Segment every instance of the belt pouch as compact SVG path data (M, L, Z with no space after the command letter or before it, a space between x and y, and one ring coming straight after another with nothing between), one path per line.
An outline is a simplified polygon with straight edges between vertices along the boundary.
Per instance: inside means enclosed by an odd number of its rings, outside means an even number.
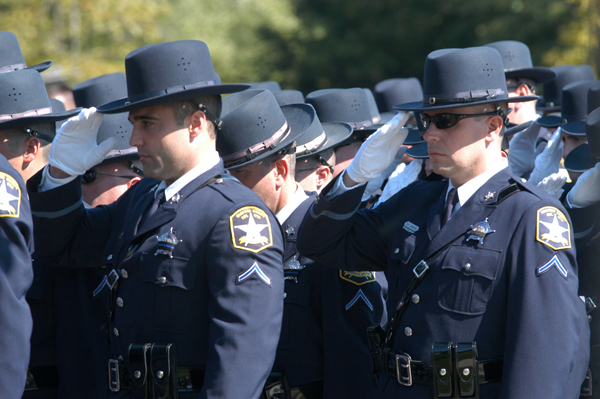
M128 366L130 373L129 378L131 378L131 385L133 389L133 394L136 399L147 399L149 388L148 384L149 352L151 344L148 343L144 344L130 344L128 351Z
M379 325L375 325L367 328L367 334L373 370L371 371L376 383L377 382L381 373L384 369L385 365L384 353L383 349L385 340L385 332L383 328Z
M271 372L264 386L263 393L260 398L273 399L291 399L291 390L285 373Z
M153 344L151 348L151 367L153 399L177 399L178 390L177 371L177 365L175 348L174 344L161 345L157 344Z
M432 362L434 378L434 398L453 398L453 388L452 377L453 373L452 350L452 343L432 343Z
M470 343L457 343L455 347L455 368L454 368L456 375L456 390L459 394L459 398L479 398L478 372L476 341Z

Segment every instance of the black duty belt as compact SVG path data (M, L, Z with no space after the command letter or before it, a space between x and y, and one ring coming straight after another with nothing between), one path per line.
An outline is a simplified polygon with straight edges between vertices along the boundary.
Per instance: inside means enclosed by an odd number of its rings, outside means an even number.
M321 399L323 396L323 380L294 387L290 387L287 377L284 373L272 372L267 379L262 393L259 399Z
M132 372L128 366L121 360L115 359L108 359L108 381L110 390L116 392L123 390L131 390L135 388L133 381L133 377L137 371ZM200 368L195 368L177 367L178 392L199 392L204 384L204 378L205 370Z
M28 370L25 390L30 391L44 389L49 389L58 388L59 382L58 372L56 366L52 365L48 366L30 367Z
M385 354L386 366L385 370L389 376L395 379L402 385L408 386L417 385L434 385L434 367L432 363L413 360L408 354L387 349ZM496 382L500 382L502 378L503 364L502 358L497 360L477 361L477 367L478 383L482 384ZM453 372L451 366L447 373Z

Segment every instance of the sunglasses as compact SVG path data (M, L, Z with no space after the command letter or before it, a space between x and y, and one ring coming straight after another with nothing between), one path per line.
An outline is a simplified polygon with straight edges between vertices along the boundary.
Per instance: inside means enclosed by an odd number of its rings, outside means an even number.
M474 114L461 114L443 113L429 116L424 113L419 113L416 118L418 127L420 131L425 131L429 129L431 122L439 129L446 129L450 128L454 126L461 120L466 118L483 116L487 116L498 115L498 111L490 111L490 112Z
M100 173L93 171L86 171L82 176L82 184L87 184L92 183L96 180L97 176L110 176L129 179L135 178L137 176L130 176L116 175Z

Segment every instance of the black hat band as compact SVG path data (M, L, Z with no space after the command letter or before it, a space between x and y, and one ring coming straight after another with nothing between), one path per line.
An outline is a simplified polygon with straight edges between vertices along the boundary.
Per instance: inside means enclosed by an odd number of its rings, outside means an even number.
M423 103L432 105L436 104L441 105L448 104L478 102L498 98L499 100L508 98L506 91L503 89L489 89L485 90L480 90L457 93L454 98L439 98L431 97L423 99Z
M226 167L229 167L237 165L253 159L262 154L274 148L283 140L288 136L291 130L287 120L282 127L272 136L268 139L262 142L256 144L247 149L222 157Z
M296 147L296 155L301 156L317 152L321 148L327 143L327 137L324 131L323 133L316 138L306 144L300 145Z
M0 68L0 73L11 72L17 70L23 69L27 67L24 63L21 63L17 64L9 65L1 67Z
M172 94L189 90L211 86L217 85L219 83L213 80L208 81L204 81L186 85L174 86L159 90L151 92L145 92L141 94L133 95L128 95L128 101L124 104L129 104L133 102L141 101L146 99L164 95L167 94Z
M0 121L3 121L15 119L26 117L42 115L50 114L53 112L52 111L51 107L47 107L43 108L30 110L20 113L14 114L0 114Z

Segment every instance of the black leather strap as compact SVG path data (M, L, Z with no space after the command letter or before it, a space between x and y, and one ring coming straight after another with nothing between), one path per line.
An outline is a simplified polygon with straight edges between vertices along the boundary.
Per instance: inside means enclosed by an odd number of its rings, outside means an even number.
M56 366L52 365L53 366L48 366L30 367L28 370L25 390L30 391L42 389L51 389L58 388L59 382L58 372Z

